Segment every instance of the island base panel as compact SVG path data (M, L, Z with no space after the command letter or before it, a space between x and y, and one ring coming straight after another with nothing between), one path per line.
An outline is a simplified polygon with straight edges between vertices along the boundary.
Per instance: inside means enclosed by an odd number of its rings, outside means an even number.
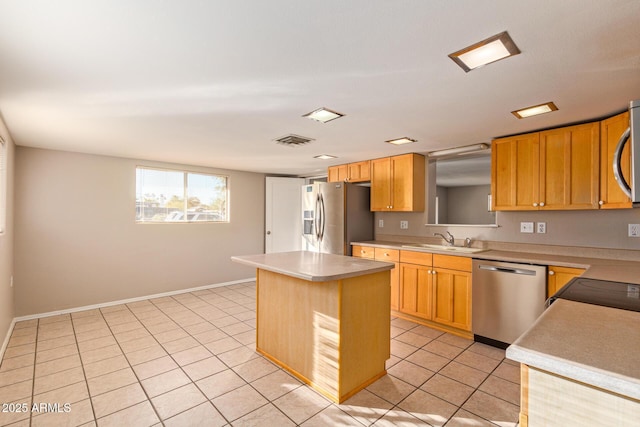
M385 374L385 362L390 356L390 295L388 271L327 282L312 282L281 274L259 269L257 276L257 350L335 402L341 402Z

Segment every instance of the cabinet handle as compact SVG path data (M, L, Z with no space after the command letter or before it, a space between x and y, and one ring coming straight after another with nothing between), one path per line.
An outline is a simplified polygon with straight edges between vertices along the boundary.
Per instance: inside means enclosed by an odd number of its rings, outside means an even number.
M555 275L555 273L552 269L551 271L550 269L549 274L551 276Z
M541 207L545 206L545 204L546 203L542 202L540 204Z
M604 201L601 200L597 203L601 206L604 205Z
M384 256L388 257L389 255L390 257L389 253L384 253Z
M538 203L533 203L533 206L536 207L538 206Z

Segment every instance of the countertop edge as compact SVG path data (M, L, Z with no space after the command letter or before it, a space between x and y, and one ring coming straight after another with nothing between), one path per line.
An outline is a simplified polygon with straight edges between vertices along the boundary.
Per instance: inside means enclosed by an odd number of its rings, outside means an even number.
M550 355L530 349L524 348L516 344L511 344L506 351L506 357L517 362L522 363L537 369L546 371L581 383L635 399L640 401L640 380L632 378L612 372L585 365Z
M379 266L369 268L366 270L360 270L352 272L341 273L326 275L313 275L276 266L267 264L260 262L246 259L242 256L232 256L231 260L235 262L256 268L297 278L307 281L316 282L322 282L345 279L365 275L391 270L396 266L392 263L378 261L371 260L372 263L380 264Z

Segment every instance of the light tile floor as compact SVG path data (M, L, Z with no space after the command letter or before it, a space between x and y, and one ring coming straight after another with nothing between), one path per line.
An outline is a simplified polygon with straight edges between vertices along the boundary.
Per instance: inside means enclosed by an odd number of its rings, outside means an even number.
M519 366L504 358L504 351L397 318L392 318L391 358L387 362L388 374L339 406L334 404L255 352L255 283L246 283L29 321L17 322L0 367L0 425L23 426L152 426L326 426L516 426L519 408Z

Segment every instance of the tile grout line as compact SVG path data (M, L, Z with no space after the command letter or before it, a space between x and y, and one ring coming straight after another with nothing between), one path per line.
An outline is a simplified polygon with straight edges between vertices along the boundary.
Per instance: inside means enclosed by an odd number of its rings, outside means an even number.
M93 420L97 425L97 419L93 402L91 398L91 394L89 388L88 380L86 374L84 363L77 338L75 327L73 320L73 315L69 314L70 321L72 330L73 330L73 334L78 353L78 356L80 360L80 365L82 370L88 397L89 402L93 416Z

